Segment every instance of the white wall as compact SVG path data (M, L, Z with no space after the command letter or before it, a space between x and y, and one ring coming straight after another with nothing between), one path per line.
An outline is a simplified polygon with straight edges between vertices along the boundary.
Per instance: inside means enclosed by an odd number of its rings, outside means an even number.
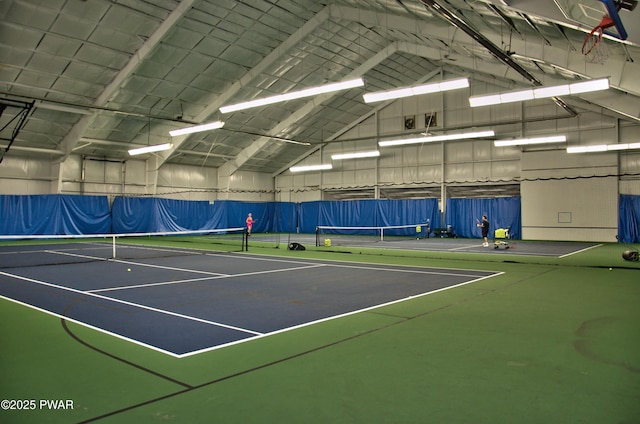
M136 161L130 161L122 162L97 159L88 159L77 156L71 156L62 163L60 172L61 176L61 193L70 194L103 195L141 194L145 192L145 181L144 162Z
M555 240L616 241L618 208L617 154L594 155L573 155L560 152L535 152L524 154L522 160L522 171L523 181L521 185L522 207L522 231L523 239L532 240Z
M216 195L216 199L225 200L257 201L274 201L275 197L274 180L271 174L245 171L237 171L227 179L227 185L223 187L217 187L218 191Z
M112 198L121 195L149 195L150 178L154 178L156 174L145 161L129 160L122 162L80 157L72 155L58 166L50 159L12 156L6 157L0 167L0 194L47 194L60 192L66 194L107 195ZM274 179L271 174L241 171L234 174L229 180L229 186L219 187L217 169L198 166L164 164L157 173L156 195L160 197L188 200L210 200L227 199L251 201L275 201Z
M171 164L165 164L160 169L158 173L158 178L156 192L156 196L181 200L217 200L217 195L215 190L217 183L217 169L194 166L182 166Z
M6 156L0 166L0 194L10 195L31 194L48 194L52 193L51 188L52 183L51 172L52 167L50 159L31 159L19 157Z

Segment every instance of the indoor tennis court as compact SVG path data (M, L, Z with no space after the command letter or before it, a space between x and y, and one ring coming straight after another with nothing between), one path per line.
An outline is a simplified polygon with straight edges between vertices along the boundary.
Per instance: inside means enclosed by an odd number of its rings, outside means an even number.
M394 267L343 262L281 259L242 255L178 252L181 256L139 261L117 259L106 261L22 267L1 271L3 297L51 314L177 357L181 357L323 321L352 314L480 280L497 274L481 271L429 268ZM69 245L50 245L46 251L70 254Z

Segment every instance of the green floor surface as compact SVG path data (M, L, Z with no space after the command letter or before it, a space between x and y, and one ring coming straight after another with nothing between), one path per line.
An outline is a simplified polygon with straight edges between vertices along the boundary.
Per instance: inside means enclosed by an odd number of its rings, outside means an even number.
M361 313L182 359L173 358L72 323L62 324L61 319L0 299L2 399L72 399L73 410L0 411L1 423L67 423L71 422L134 423L173 422L204 423L635 423L640 415L640 277L637 269L615 266L617 249L602 249L600 256L575 257L565 260L507 263L484 257L416 258L359 254L334 254L338 258L395 264L496 270L503 274L463 286ZM303 255L329 259L327 254L307 251Z

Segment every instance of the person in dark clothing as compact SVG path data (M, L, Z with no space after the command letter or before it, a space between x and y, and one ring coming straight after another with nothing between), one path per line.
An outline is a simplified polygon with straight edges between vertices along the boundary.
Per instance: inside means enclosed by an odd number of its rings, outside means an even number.
M483 239L483 244L484 248L489 246L488 240L488 236L490 224L486 215L482 215L482 221L477 224L478 227L481 228L482 235Z

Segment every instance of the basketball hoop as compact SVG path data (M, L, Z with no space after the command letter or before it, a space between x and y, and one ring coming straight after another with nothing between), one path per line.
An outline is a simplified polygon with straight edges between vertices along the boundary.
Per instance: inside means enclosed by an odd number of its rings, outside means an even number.
M610 51L602 39L605 29L614 26L615 22L606 14L601 21L586 37L582 47L582 53L585 57L586 63L604 64L610 55Z

